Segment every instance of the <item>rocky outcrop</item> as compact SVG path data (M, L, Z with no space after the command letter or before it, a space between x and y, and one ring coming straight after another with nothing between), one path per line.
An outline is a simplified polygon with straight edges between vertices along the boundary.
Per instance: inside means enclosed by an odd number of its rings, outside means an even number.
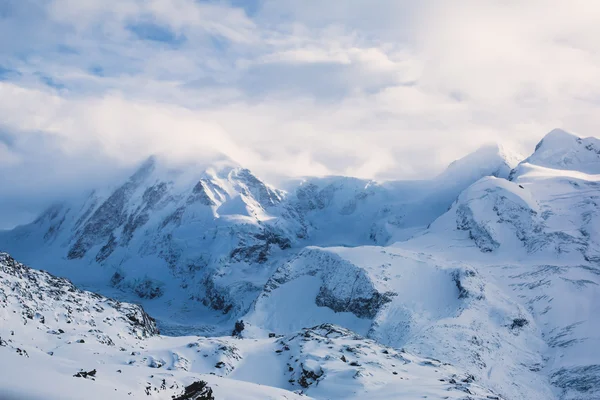
M380 344L372 340L364 338L349 330L332 324L324 324L310 328L307 328L298 333L281 338L276 341L276 353L287 360L288 382L294 387L298 387L309 396L318 395L320 385L328 386L340 384L348 377L352 377L352 385L347 390L349 396L354 386L364 384L374 377L387 380L388 385L397 385L398 391L404 385L421 385L418 370L423 371L423 375L428 374L436 375L429 384L439 386L446 394L446 398L464 398L463 394L469 394L468 398L474 400L493 399L502 400L502 396L481 386L472 375L459 372L449 365L434 359L422 358ZM314 352L310 349L320 347L328 351ZM376 393L377 384L370 389Z
M283 193L269 186L260 180L247 169L235 169L231 174L234 181L238 187L240 192L246 196L253 198L264 208L267 208L275 206L283 200Z
M477 246L483 252L491 252L499 247L499 243L494 239L485 225L475 219L473 212L467 205L462 204L457 207L456 214L456 228L459 230L468 231L470 239L474 241Z
M124 224L127 220L127 210L126 206L135 189L137 189L143 180L154 170L155 160L152 158L147 161L128 181L112 193L90 216L76 236L76 241L69 250L67 257L71 259L83 258L88 250L95 245L100 244L112 235L115 230Z
M69 324L74 324L87 327L84 331L86 336L92 336L102 343L110 345L114 340L104 334L102 327L107 327L116 324L122 325L123 332L137 338L147 338L159 334L154 319L144 312L141 306L121 302L93 293L80 290L66 279L56 277L46 272L34 270L16 261L6 253L0 253L0 307L9 308L21 314L22 324L37 323L43 326L45 330L60 332Z
M279 268L272 276L264 287L261 297L268 298L271 292L283 287L288 283L305 276L317 277L320 281L318 293L314 300L315 304L320 307L326 307L336 312L349 312L360 318L373 319L381 307L390 301L395 294L391 292L379 292L365 270L334 254L320 249L307 249L302 251L290 261Z
M178 396L173 396L173 400L215 400L212 389L208 386L207 382L203 381L197 381L185 387L184 393Z
M277 246L281 250L289 249L293 243L282 231L266 226L256 233L250 234L245 237L240 237L239 245L231 251L230 258L235 261L244 261L250 263L257 263L261 264L267 261L273 246Z

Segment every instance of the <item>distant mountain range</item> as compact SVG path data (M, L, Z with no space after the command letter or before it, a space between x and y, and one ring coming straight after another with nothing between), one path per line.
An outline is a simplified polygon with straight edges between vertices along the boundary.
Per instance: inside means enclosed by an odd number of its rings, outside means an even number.
M36 359L38 379L57 379L65 389L48 390L49 394L68 399L68 387L114 389L125 396L151 396L170 399L196 380L206 381L217 398L292 398L303 395L318 399L454 398L459 399L600 399L600 140L553 129L527 158L497 146L487 146L453 163L432 180L379 182L346 177L307 178L284 183L285 190L270 186L244 168L229 165L173 167L166 161L151 156L125 183L83 194L79 200L52 205L32 223L0 233L0 249L11 254L0 256L0 298L7 305L0 310L1 351L13 352L2 368L26 368ZM70 283L18 264L11 257L70 280L77 286L124 301L141 303L165 336L158 335L153 320L140 308L76 289ZM70 377L71 363L99 370L97 380ZM32 360L25 360L16 349L25 349ZM77 348L76 339L94 344ZM24 389L13 383L12 390L22 394ZM0 387L11 382L0 377Z

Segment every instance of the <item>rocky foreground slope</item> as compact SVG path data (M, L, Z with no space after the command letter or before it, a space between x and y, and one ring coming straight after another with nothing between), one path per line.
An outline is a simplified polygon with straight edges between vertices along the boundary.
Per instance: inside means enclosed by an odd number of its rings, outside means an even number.
M0 365L3 371L0 380L3 395L18 399L82 399L94 399L143 397L168 399L184 395L200 383L205 390L189 398L202 399L274 399L311 398L365 398L389 398L397 395L455 399L465 398L480 399L501 398L480 385L473 376L435 359L418 357L383 345L335 325L324 324L287 335L279 335L259 340L243 338L243 329L234 336L217 338L160 336L153 321L139 306L123 303L92 293L79 290L68 281L24 266L4 253L0 253Z
M56 205L31 224L0 234L0 247L37 267L70 278L77 284L123 300L141 302L169 337L155 335L153 330L136 336L111 307L121 338L104 325L78 334L86 343L108 335L115 346L100 343L90 351L59 344L65 364L87 359L120 371L114 381L136 388L146 380L154 397L169 396L198 379L205 380L219 398L228 398L243 385L244 394L275 398L303 395L321 399L350 398L411 398L600 399L600 300L600 141L554 130L543 139L530 157L519 159L498 147L485 148L452 164L444 173L430 181L380 183L340 177L310 179L289 183L285 191L268 186L245 169L222 167L199 172L192 169L173 169L152 158L120 186L86 195L83 200ZM43 348L38 343L63 343L66 336L46 333L58 327L49 327L31 342L44 354L53 347ZM169 373L174 385L171 392L158 390L166 377ZM6 325L16 325L22 308L15 308ZM64 315L60 304L51 304L45 312L57 308ZM124 351L118 351L120 339L127 341Z

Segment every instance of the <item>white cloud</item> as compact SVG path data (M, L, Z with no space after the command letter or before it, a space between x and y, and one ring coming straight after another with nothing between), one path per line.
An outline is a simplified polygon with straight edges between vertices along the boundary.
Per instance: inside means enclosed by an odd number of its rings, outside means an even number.
M210 3L203 3L192 0L130 0L108 1L80 0L52 0L48 9L50 18L63 24L74 27L79 34L83 34L88 31L98 29L109 38L120 35L124 35L124 24L145 21L153 22L167 26L177 33L192 34L196 31L201 31L222 36L232 41L246 43L255 39L254 35L255 25L245 14L242 10L222 5Z
M74 181L72 188L91 185L90 176L113 176L120 167L132 166L150 153L164 153L175 159L214 157L221 153L273 180L279 175L348 174L364 177L415 178L435 174L446 164L488 141L502 141L527 153L545 132L557 126L585 135L598 135L600 92L600 4L583 0L564 2L556 0L507 1L483 0L440 1L350 0L344 2L256 0L250 12L221 2L149 0L94 1L90 0L53 0L34 2L9 2L0 22L0 66L13 72L0 85L0 154L11 162L0 163L4 184L20 185L18 189L35 195L36 187L26 183L38 179L40 203L53 196L52 189ZM52 163L63 174L59 183L45 164ZM135 32L131 27L141 23L149 24L150 31ZM34 156L39 163L27 163Z

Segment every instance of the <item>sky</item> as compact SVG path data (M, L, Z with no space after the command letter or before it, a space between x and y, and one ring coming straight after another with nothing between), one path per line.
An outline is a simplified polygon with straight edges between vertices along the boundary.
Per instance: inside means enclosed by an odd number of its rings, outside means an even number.
M29 219L52 201L113 182L152 153L177 161L230 159L272 182L291 176L339 174L378 179L418 179L438 174L447 164L489 142L500 142L527 155L546 132L559 127L583 136L600 136L600 2L589 0L416 0L249 0L211 1L189 0L1 0L0 5L0 186L0 228L10 227Z

